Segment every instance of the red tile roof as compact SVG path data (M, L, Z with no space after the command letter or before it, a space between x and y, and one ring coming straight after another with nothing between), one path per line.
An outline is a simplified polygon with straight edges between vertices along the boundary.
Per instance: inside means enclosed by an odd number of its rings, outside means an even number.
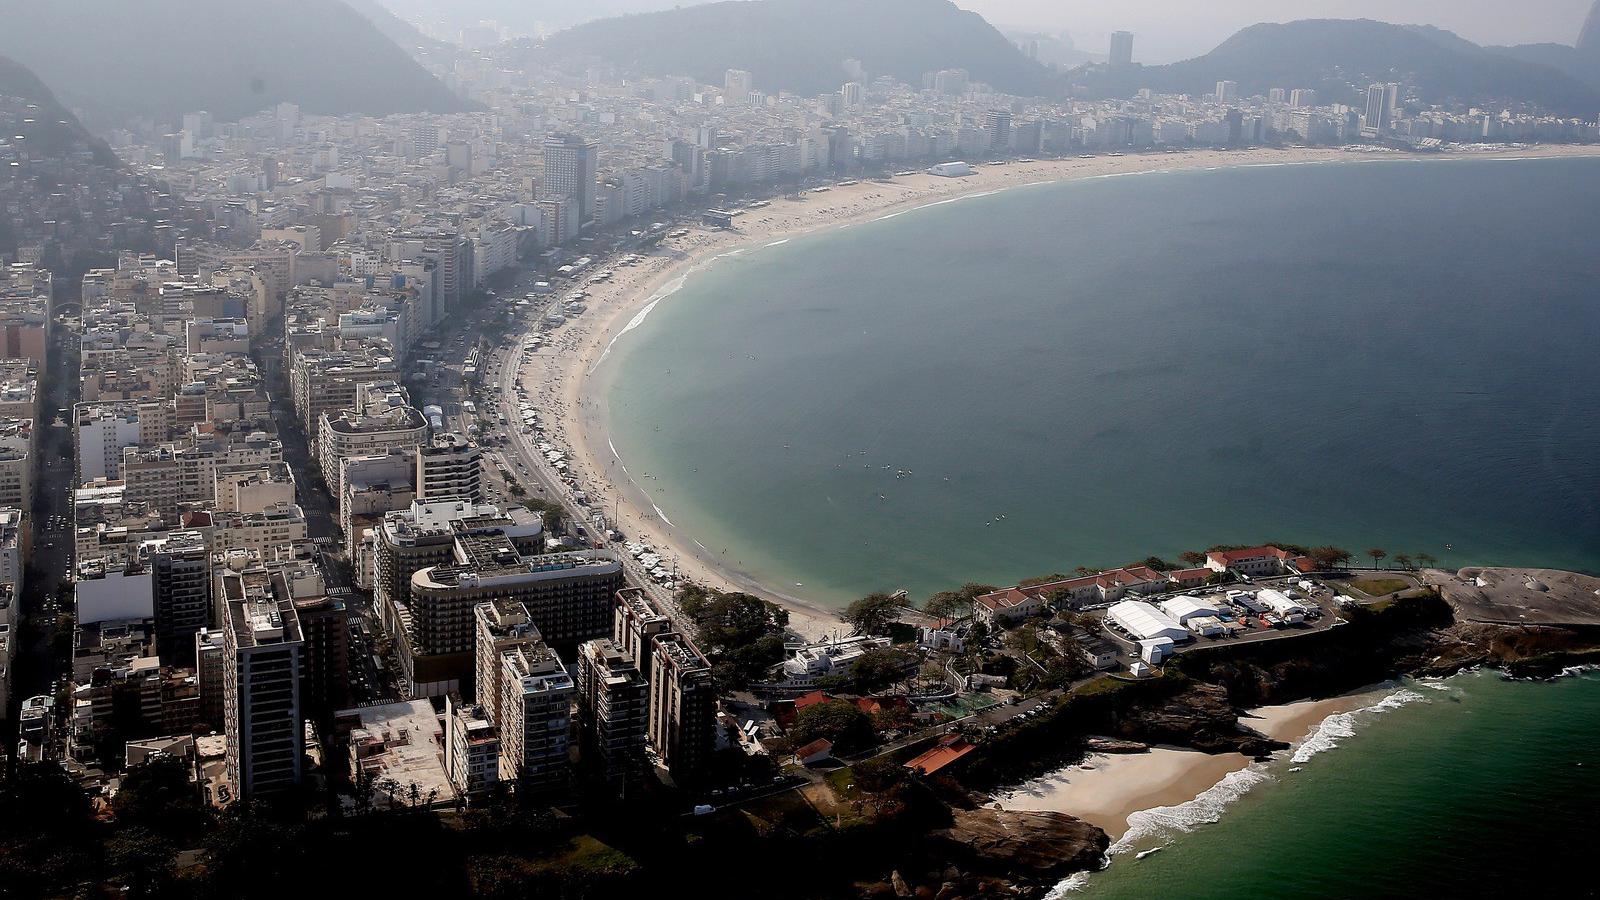
M977 748L960 735L948 735L941 738L935 747L906 762L905 767L909 770L921 770L924 775L932 775L954 763Z
M825 738L820 738L794 751L797 759L804 760L814 756L831 754L833 743Z
M813 706L828 702L834 698L828 694L819 690L802 695L794 700L794 707L796 712L800 711Z

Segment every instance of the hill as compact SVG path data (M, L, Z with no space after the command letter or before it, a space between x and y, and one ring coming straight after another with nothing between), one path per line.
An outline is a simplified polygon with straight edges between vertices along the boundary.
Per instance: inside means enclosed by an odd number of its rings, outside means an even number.
M388 7L376 0L342 0L372 23L383 36L415 57L419 57L440 53L449 49L446 43L424 35L415 25L399 16Z
M516 36L540 35L593 20L622 15L667 10L694 3L681 0L585 0L581 3L570 0L381 0L382 4L408 22L427 23L443 36L483 21L495 21Z
M837 89L845 79L843 60L860 59L869 73L918 84L923 73L946 68L965 68L972 78L1007 92L1022 95L1055 95L1062 89L1060 78L1024 55L978 14L963 11L947 0L752 0L718 3L595 21L553 35L545 44L551 53L599 58L650 75L687 75L706 83L721 84L726 68L752 71L756 88L772 92L786 90L809 95Z
M6 137L14 140L20 136L30 152L57 159L78 152L90 152L94 163L107 168L117 168L121 162L104 142L88 133L75 116L58 102L53 94L31 70L11 59L0 55L0 98L11 98L38 107L24 115L12 116L0 111L0 123L8 127Z
M1531 63L1548 66L1559 70L1595 89L1600 91L1600 0L1596 1L1590 12L1574 45L1546 43L1487 48L1493 52Z
M0 51L27 66L55 88L62 101L108 123L142 115L168 119L183 112L204 109L226 122L287 101L310 113L379 115L418 111L451 112L466 105L380 32L369 20L339 0L276 0L267 7L253 0L80 0L40 3L35 0L0 0Z
M1124 96L1144 86L1167 92L1208 93L1222 80L1238 81L1242 95L1262 94L1274 87L1311 87L1326 101L1356 102L1360 90L1373 81L1398 81L1414 87L1431 102L1473 104L1506 101L1534 103L1558 113L1592 115L1600 106L1600 91L1551 66L1491 51L1439 29L1393 25L1369 20L1305 20L1283 24L1257 24L1239 32L1205 56L1165 66L1133 68L1118 72L1094 69L1078 80L1108 96Z

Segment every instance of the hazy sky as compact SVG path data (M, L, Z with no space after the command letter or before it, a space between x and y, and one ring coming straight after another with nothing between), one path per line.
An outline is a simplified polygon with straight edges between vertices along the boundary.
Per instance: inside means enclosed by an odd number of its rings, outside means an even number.
M1446 28L1478 43L1511 44L1549 41L1573 44L1593 0L1383 0L1147 0L955 0L958 6L979 12L997 26L1070 32L1081 50L1104 53L1112 30L1135 31L1135 60L1159 64L1202 54L1242 27L1262 21L1287 21L1306 18L1371 18L1399 24L1429 24Z

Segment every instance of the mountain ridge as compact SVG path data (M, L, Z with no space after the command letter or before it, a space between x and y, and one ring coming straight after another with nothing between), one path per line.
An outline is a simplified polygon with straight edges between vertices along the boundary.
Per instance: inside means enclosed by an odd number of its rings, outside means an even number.
M1444 30L1426 26L1402 26L1365 19L1309 19L1286 23L1261 23L1242 29L1206 55L1166 66L1080 70L1079 81L1107 96L1125 96L1140 88L1191 94L1209 93L1219 80L1237 81L1242 95L1261 94L1274 87L1316 88L1325 102L1356 102L1365 83L1397 81L1413 86L1430 102L1486 105L1492 101L1535 103L1556 113L1591 115L1600 107L1600 90L1551 65L1494 52Z
M1053 95L1063 83L1058 76L1025 56L985 19L943 0L730 0L651 13L640 13L585 23L550 36L543 46L554 53L591 56L655 76L686 75L706 83L720 84L726 68L752 71L756 88L773 93L783 90L809 95L836 89L847 80L841 64L847 59L858 59L871 75L888 75L915 85L923 73L948 68L966 68L973 80L989 83L1003 92L1027 95Z
M205 109L224 122L252 114L284 101L296 103L309 113L382 115L404 112L454 112L468 107L355 9L337 0L276 0L269 16L250 0L142 0L137 5L118 0L74 0L70 3L38 3L27 0L0 0L0 51L33 70L67 103L109 123L142 116L167 121L184 112Z

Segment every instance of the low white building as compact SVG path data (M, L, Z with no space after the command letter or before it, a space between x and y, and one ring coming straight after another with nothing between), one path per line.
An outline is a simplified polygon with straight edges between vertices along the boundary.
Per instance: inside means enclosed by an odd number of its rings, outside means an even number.
M928 174L944 177L961 177L974 174L974 169L969 163L958 161L938 163L926 170Z
M1143 641L1164 638L1176 643L1189 640L1191 636L1183 626L1166 613L1149 603L1129 600L1117 603L1107 610L1107 620L1122 629L1136 641Z
M886 637L856 636L842 640L805 646L794 650L789 658L775 667L773 687L785 689L808 689L819 679L831 675L848 675L861 656L869 650L889 648L892 642Z
M1174 642L1171 638L1162 637L1139 641L1140 653L1141 660L1152 665L1159 665L1174 652Z
M1184 595L1163 601L1159 605L1164 612L1179 623L1188 626L1190 619L1205 617L1216 617L1222 610L1216 603L1189 595Z
M1310 611L1308 605L1280 591L1269 589L1258 592L1257 600L1266 606L1270 611L1287 620L1298 621L1306 616Z

